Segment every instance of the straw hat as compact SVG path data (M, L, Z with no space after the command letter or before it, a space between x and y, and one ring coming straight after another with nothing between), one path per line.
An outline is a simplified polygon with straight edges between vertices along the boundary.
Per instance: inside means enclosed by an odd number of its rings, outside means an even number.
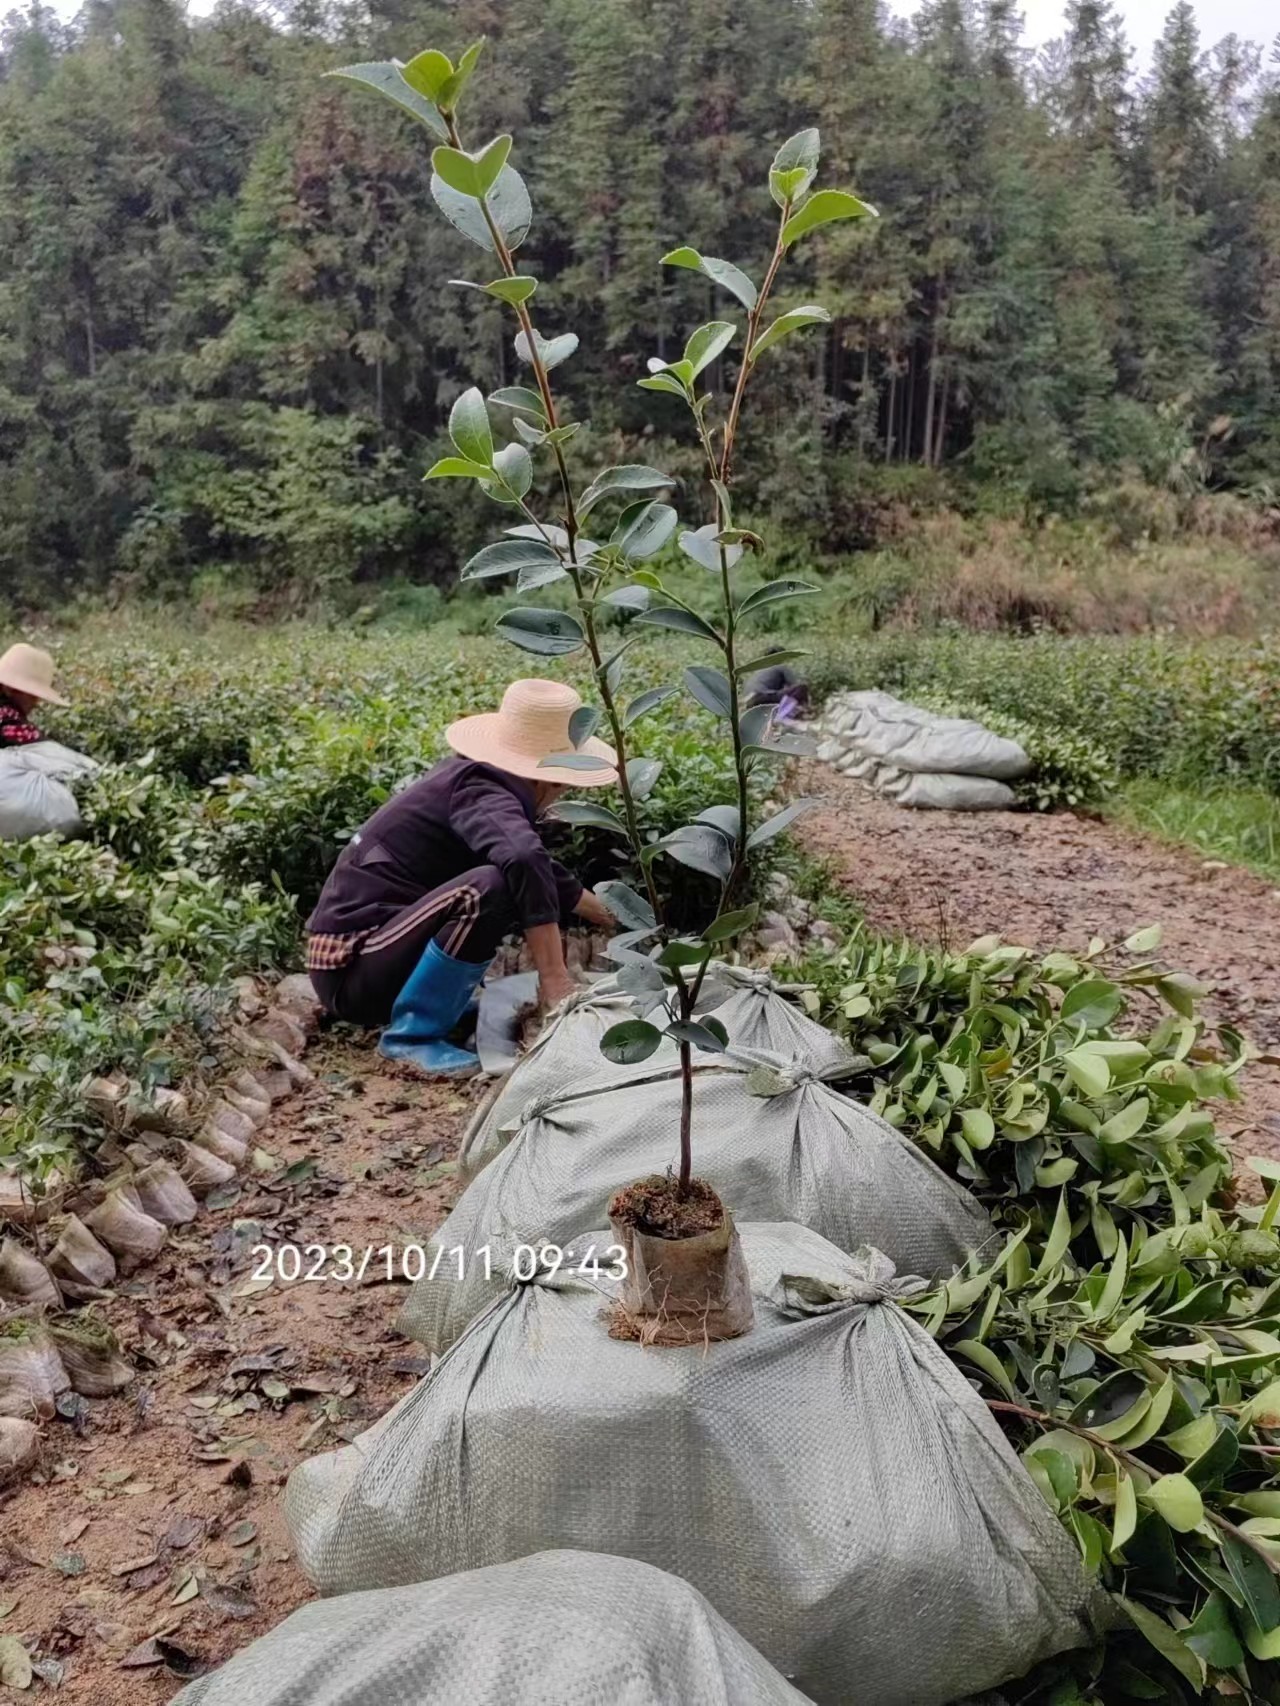
M513 682L505 691L499 711L469 716L454 722L445 732L446 741L460 756L483 762L520 777L579 788L607 786L617 782L616 753L602 741L590 737L575 749L569 735L569 720L582 703L580 695L569 685L543 679L524 679ZM541 762L545 757L573 753L599 760L598 768L550 766Z
M52 657L47 652L25 643L15 643L0 656L0 685L58 705L68 705L69 701L53 689L54 666Z

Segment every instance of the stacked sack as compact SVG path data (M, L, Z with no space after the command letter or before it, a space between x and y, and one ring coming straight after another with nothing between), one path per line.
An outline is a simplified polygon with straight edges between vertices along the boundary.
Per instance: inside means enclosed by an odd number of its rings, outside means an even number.
M983 1401L902 1304L956 1264L992 1235L981 1206L881 1119L832 1088L854 1063L845 1046L784 999L766 977L718 965L706 979L731 1049L695 1061L695 1164L736 1214L756 1315L744 1337L654 1350L611 1335L623 1284L604 1206L618 1186L676 1161L679 1123L679 1063L662 1050L640 1066L613 1066L598 1053L601 1033L630 1011L609 979L563 1012L476 1117L465 1144L466 1189L431 1246L446 1259L411 1291L402 1325L440 1355L419 1385L350 1445L301 1463L287 1483L286 1512L298 1564L331 1603L305 1609L181 1699L181 1706L452 1706L453 1701L609 1700L715 1706L935 1706L980 1693L1096 1636L1106 1602Z
M324 1595L406 1586L565 1548L610 1553L677 1574L819 1706L939 1706L1019 1675L1040 1660L1093 1639L1105 1601L979 1395L899 1302L924 1288L872 1250L851 1257L803 1226L740 1223L755 1305L755 1325L743 1338L653 1351L609 1336L608 1319L620 1282L587 1254L608 1245L609 1231L588 1233L555 1262L511 1284L413 1391L352 1444L302 1463L289 1478L285 1505L296 1559Z
M516 1562L409 1586L347 1595L338 1601L307 1604L213 1675L190 1684L172 1706L546 1706L599 1706L601 1700L639 1706L805 1706L801 1697L696 1591L669 1574L629 1560L577 1550L533 1554Z
M1009 784L1026 776L1033 766L1030 757L1016 741L997 735L974 720L940 716L876 690L841 692L828 700L819 729L818 756L898 804L906 807L963 811L1010 809L1016 805L1016 796Z

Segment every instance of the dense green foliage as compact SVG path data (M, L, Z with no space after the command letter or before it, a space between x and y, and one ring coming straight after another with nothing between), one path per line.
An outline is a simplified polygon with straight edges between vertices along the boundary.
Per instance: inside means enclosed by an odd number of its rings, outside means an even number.
M1211 1033L1196 1014L1197 985L1157 961L1158 931L1144 931L1117 950L1043 957L987 939L960 953L932 951L855 928L841 949L806 962L812 1010L848 1035L864 1061L851 1087L981 1196L1003 1240L914 1308L980 1386L1022 1448L1035 1480L1079 1546L1083 1561L1119 1598L1126 1622L1094 1651L1054 1662L1009 1698L1071 1706L1141 1699L1238 1698L1273 1700L1280 1625L1280 1495L1275 1472L1280 1436L1279 1240L1273 1228L1280 1199L1230 1215L1220 1208L1230 1168L1210 1107L1233 1094L1245 1054L1234 1032Z
M567 389L595 463L636 459L689 474L697 458L674 445L680 405L632 389L646 355L676 356L675 328L708 317L710 286L693 272L663 275L656 261L677 240L752 268L772 149L806 121L822 129L830 182L851 183L887 212L879 226L818 233L779 303L827 302L833 323L784 349L760 385L766 428L740 468L744 495L838 550L866 540L879 491L898 492L944 465L1033 509L1091 504L1091 490L1155 481L1182 501L1207 482L1253 489L1274 481L1280 366L1280 90L1238 41L1204 53L1187 3L1172 11L1149 82L1137 89L1113 8L1072 0L1063 44L1031 66L1007 4L929 0L910 23L888 23L867 0L745 0L728 10L711 0L510 0L378 12L295 7L286 28L234 3L190 22L172 0L96 0L69 26L43 8L11 17L0 42L0 583L10 595L43 602L107 582L201 594L228 581L303 599L389 573L446 583L483 523L464 499L427 503L419 482L467 374L500 361L500 303L446 286L466 250L426 206L427 141L393 113L317 77L331 65L490 36L489 80L479 96L479 133L526 137L537 228L530 252L547 284L547 334L573 324L584 344Z

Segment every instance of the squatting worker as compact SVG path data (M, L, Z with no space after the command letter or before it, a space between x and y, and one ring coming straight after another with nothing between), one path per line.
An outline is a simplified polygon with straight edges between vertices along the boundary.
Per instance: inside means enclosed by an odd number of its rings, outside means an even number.
M547 852L537 822L567 789L616 784L616 754L600 740L588 739L576 752L599 761L596 769L548 765L543 760L574 751L568 725L581 697L565 684L533 678L509 685L498 711L463 718L449 726L445 738L455 753L381 807L344 848L308 921L308 966L318 998L333 1015L360 1024L385 1026L379 1050L433 1073L462 1073L476 1068L476 1056L445 1041L466 1011L504 935L522 930L536 964L542 1006L553 1007L575 989L565 961L560 926L573 915L605 929L615 922L603 904Z
M38 742L45 738L31 718L32 710L42 701L64 706L69 702L53 688L54 670L53 660L47 652L25 643L18 643L9 647L0 657L0 749Z

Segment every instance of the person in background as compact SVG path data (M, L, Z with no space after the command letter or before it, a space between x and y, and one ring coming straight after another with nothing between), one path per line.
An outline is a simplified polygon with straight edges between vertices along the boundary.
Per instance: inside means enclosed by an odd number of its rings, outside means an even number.
M807 712L810 704L810 690L804 678L784 663L760 670L751 676L746 683L747 703L749 707L766 704L777 705L776 720L780 722L790 720Z
M535 678L510 684L498 711L465 717L449 726L445 737L454 753L385 804L353 837L340 856L307 923L309 972L320 1003L336 1017L360 1024L385 1026L378 1048L387 1058L409 1060L429 1073L460 1074L477 1068L477 1056L445 1040L465 1014L502 939L515 928L523 932L538 971L540 1003L548 1010L573 993L575 985L566 965L561 928L573 915L600 929L613 927L612 913L545 848L537 824L567 789L616 784L616 754L600 740L587 739L575 755L597 760L596 768L558 767L545 761L575 752L568 727L582 700L572 687Z
M69 702L53 689L54 669L53 660L47 652L25 643L18 643L9 647L0 657L0 748L31 744L45 738L30 716L35 706L42 701L64 706Z

